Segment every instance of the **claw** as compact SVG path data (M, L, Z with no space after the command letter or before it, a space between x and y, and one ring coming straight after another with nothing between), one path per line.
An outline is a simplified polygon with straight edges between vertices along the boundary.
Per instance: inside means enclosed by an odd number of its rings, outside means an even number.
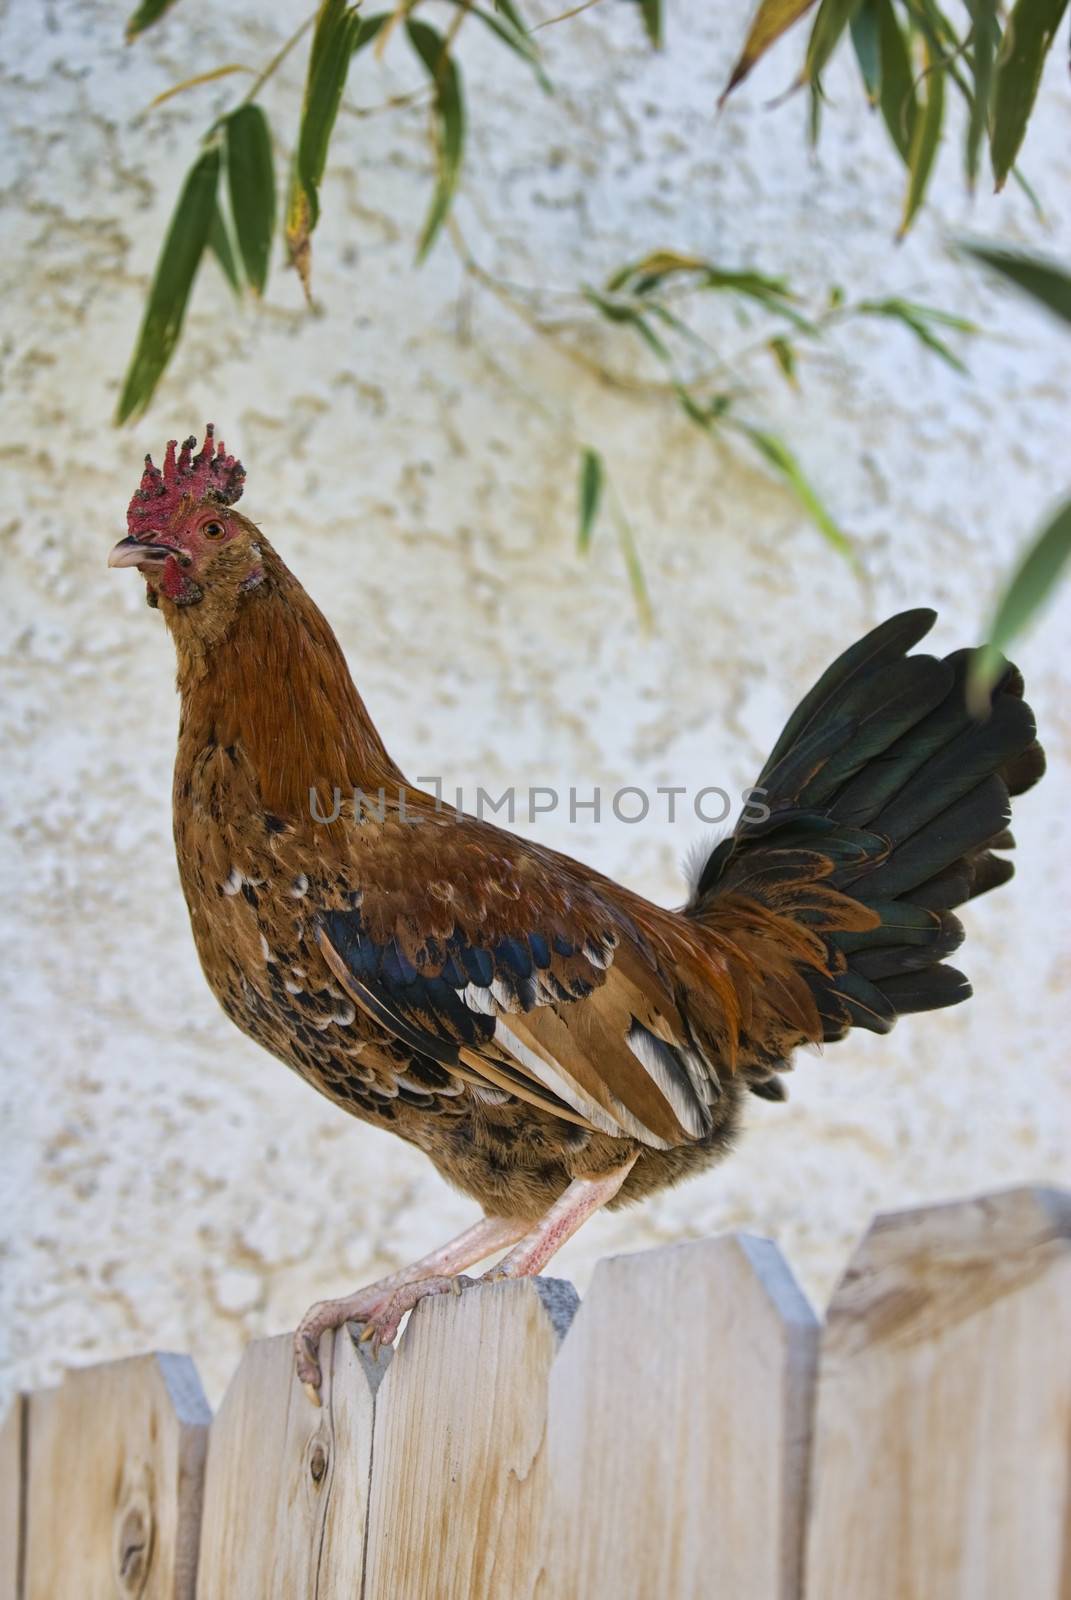
M320 1392L318 1386L309 1381L302 1382L302 1387L311 1404L317 1408L321 1407L322 1403Z

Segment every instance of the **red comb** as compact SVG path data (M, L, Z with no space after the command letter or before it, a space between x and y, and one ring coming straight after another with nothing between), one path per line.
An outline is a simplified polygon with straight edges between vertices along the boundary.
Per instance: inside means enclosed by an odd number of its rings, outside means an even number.
M139 537L165 526L185 498L194 503L212 499L222 504L233 504L241 497L246 471L235 457L227 454L223 441L214 444L214 424L208 423L202 448L195 456L196 436L184 440L180 451L176 440L168 442L162 471L147 454L141 482L128 507L127 522L129 534Z

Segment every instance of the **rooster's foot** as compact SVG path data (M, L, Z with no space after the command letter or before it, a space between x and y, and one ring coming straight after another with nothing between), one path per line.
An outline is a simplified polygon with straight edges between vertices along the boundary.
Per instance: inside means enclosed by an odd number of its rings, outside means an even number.
M317 1302L305 1313L294 1335L295 1365L297 1375L311 1401L319 1406L322 1377L318 1353L320 1340L324 1332L341 1328L350 1322L365 1323L381 1305L390 1300L395 1292L390 1282L379 1282L341 1298Z
M360 1335L361 1342L371 1342L371 1355L377 1360L380 1349L391 1345L396 1337L401 1319L423 1299L447 1293L460 1294L463 1289L472 1285L473 1280L463 1275L430 1277L401 1287L383 1300L366 1316L355 1319L363 1323Z

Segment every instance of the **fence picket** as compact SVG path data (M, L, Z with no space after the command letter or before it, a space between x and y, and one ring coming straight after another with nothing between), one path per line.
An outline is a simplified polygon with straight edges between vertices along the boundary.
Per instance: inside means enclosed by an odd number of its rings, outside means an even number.
M312 1405L295 1377L291 1337L281 1336L256 1342L246 1349L210 1430L197 1595L202 1600L349 1600L361 1594L376 1374L345 1330L323 1336L320 1353L323 1372L322 1407Z
M30 1442L26 1510L25 1600L193 1600L205 1446L210 1415L195 1368L186 1356L157 1353L71 1371L57 1389L37 1391L30 1398Z
M878 1218L856 1250L821 1329L774 1244L738 1234L601 1262L581 1308L570 1285L542 1279L484 1285L418 1306L395 1355L374 1363L345 1331L322 1339L323 1406L313 1408L296 1380L288 1335L249 1346L212 1423L191 1361L161 1353L74 1371L58 1387L19 1398L0 1429L0 1600L662 1600L846 1600L1071 1600L1071 1193L1030 1187Z
M548 1372L577 1303L574 1289L560 1280L526 1280L475 1287L460 1297L445 1296L422 1304L414 1314L380 1394L376 1413L366 1600L524 1600L533 1592L545 1554L544 1502L547 1482L543 1451Z
M548 1425L548 1462L552 1493L546 1541L548 1569L539 1593L543 1600L612 1596L617 1600L730 1596L735 1600L794 1600L798 1593L817 1321L776 1247L766 1241L735 1235L602 1261L551 1374Z
M23 1477L26 1439L27 1401L25 1396L17 1393L0 1428L0 1600L21 1600L21 1567L23 1559L25 1488Z
M876 1218L831 1301L822 1345L812 1473L814 1488L808 1552L807 1600L841 1600L849 1594L889 1600L1068 1600L1071 1576L1071 1195L1043 1189L1024 1189Z

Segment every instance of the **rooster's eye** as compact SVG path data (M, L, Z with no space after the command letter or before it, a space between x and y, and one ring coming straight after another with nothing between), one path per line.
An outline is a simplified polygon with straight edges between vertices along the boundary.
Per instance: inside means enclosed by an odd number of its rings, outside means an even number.
M202 530L205 537L209 539L216 540L222 538L225 532L223 524L217 521L213 521L204 525Z

